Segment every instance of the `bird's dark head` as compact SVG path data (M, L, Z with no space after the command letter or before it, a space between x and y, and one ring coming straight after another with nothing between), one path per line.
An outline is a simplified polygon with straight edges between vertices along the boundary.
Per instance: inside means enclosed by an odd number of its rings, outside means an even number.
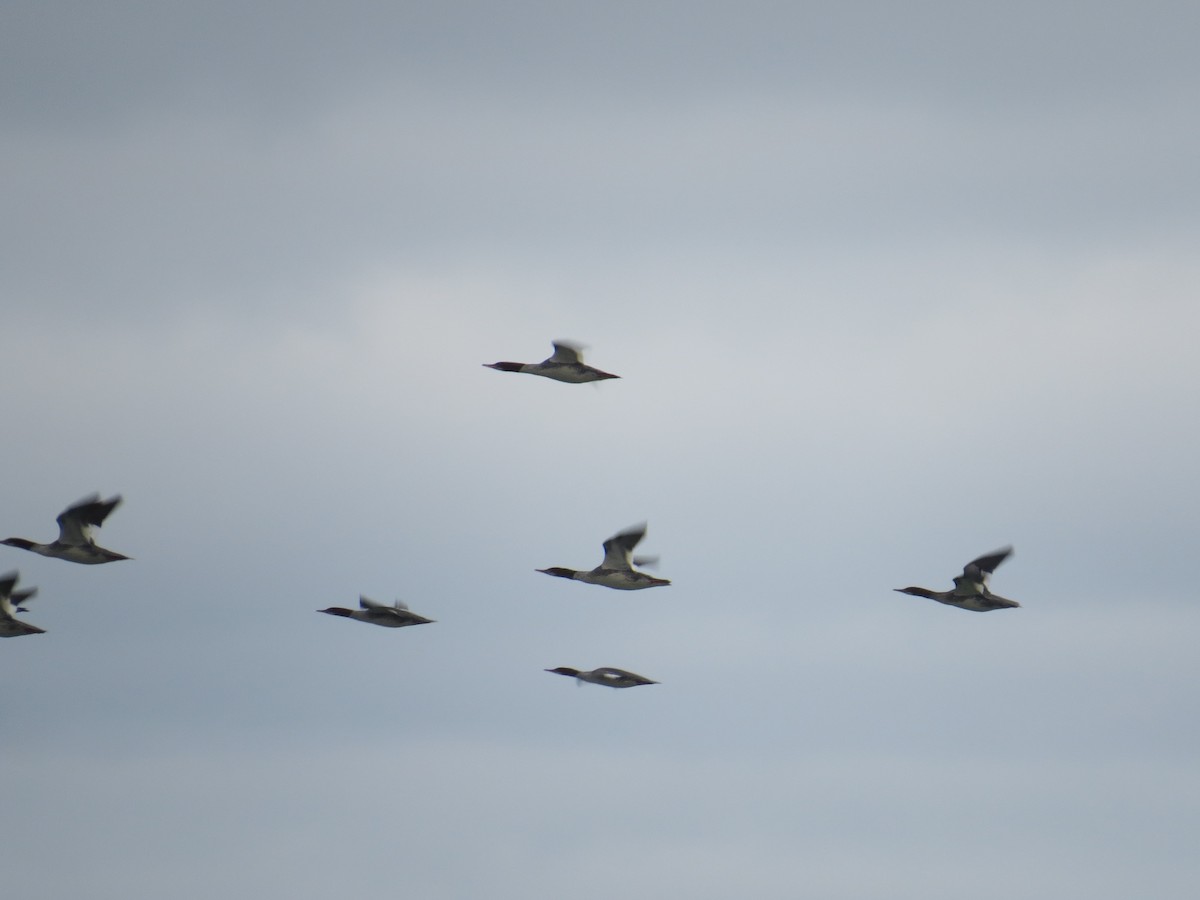
M569 667L557 667L552 669L546 669L545 671L552 673L573 677L579 676L581 670Z
M911 586L909 587L894 589L895 591L915 596L931 599L936 599L933 593L927 589L920 587Z
M31 541L26 539L13 537L0 541L2 544L28 550L32 550L35 544Z
M317 611L319 612L344 617L352 617L352 610L340 607L333 607Z
M552 567L545 569L537 569L538 572L558 577L569 578L573 578L576 573L576 570L562 567Z
M523 367L522 363L502 361L491 364L482 364L486 367L500 371L511 372L520 372Z

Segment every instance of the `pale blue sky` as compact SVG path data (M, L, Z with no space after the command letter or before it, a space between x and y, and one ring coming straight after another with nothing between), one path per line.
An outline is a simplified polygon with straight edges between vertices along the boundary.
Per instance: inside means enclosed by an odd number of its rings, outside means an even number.
M48 634L1 642L0 746L8 778L0 816L6 894L23 899L317 898L826 898L830 900L981 900L1067 896L1190 900L1199 875L1192 842L1200 824L1195 591L1181 575L1196 547L1200 303L1196 8L1190 3L840 4L360 4L7 4L0 36L0 254L8 423L0 533L49 540L60 509L92 491L125 495L99 539L135 561L88 569L0 546L0 568L41 589L26 618ZM544 577L535 568L595 565L604 538L643 519L670 588L626 594ZM891 591L911 583L942 589L970 558L1014 544L992 585L1023 608L979 616ZM578 387L487 370L482 362L544 359L555 337L585 341L589 360L622 380ZM392 632L315 614L358 597L401 598L437 624ZM615 692L543 673L554 665L627 667L662 684Z

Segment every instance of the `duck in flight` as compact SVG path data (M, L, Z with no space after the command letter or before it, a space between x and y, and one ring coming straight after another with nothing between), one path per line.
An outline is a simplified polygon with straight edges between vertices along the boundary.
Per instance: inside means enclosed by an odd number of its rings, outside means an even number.
M121 497L117 495L105 501L101 500L98 494L93 494L63 511L57 518L60 531L58 539L49 544L41 544L22 538L8 538L0 543L37 553L41 555L82 564L101 564L130 558L123 555L96 545L91 529L101 527L107 517L121 502Z
M988 586L989 577L996 567L1012 554L1012 547L1006 547L993 553L977 558L965 566L962 575L954 578L955 589L948 591L933 591L920 587L908 587L893 590L911 595L923 597L963 609L983 612L1021 606L1018 602L1001 597L991 592Z
M520 372L538 375L566 383L584 383L619 378L619 376L599 370L582 362L582 348L578 345L565 341L553 341L554 354L540 363L497 362L483 366L506 372Z
M14 571L0 577L0 637L4 638L45 633L44 629L23 622L15 618L15 613L28 611L21 605L36 595L36 588L19 591L14 590L20 576Z
M631 558L632 551L645 536L647 524L643 523L618 533L603 543L604 558L600 565L589 571L581 571L562 567L553 567L536 571L555 576L620 590L636 590L671 584L669 580L655 577L632 568L636 564L650 564L657 558L651 557Z
M585 682L616 688L625 688L642 685L657 684L659 683L628 671L611 667L603 667L588 671L583 671L570 667L558 667L544 671L576 678L577 684Z
M435 621L410 612L406 604L398 600L389 606L360 595L360 609L354 610L341 607L333 607L317 611L341 617L345 617L385 627L394 628L431 623Z

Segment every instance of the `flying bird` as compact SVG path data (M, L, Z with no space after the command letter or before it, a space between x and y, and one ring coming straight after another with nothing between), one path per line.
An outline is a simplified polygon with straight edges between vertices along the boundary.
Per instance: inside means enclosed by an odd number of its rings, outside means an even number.
M394 628L431 623L435 621L411 612L405 603L398 600L390 606L375 601L360 594L360 609L354 610L341 607L333 607L317 611L327 614L350 618L385 627Z
M544 671L576 678L577 684L584 682L616 688L626 688L643 685L659 683L628 671L611 667L603 667L588 671L583 671L570 667L558 667Z
M618 533L603 543L604 558L600 565L589 571L582 571L561 567L553 567L536 571L555 576L620 590L636 590L671 584L669 580L655 577L632 568L636 564L649 564L654 558L631 558L632 551L645 536L647 524L643 523Z
M82 564L101 564L130 558L123 555L96 545L92 532L93 527L101 527L108 515L122 502L119 495L102 502L98 494L93 494L63 511L57 518L60 531L58 539L49 544L41 544L22 538L8 538L0 543L37 553L44 556Z
M582 348L578 345L561 340L553 342L554 353L547 359L538 363L498 362L483 366L506 372L520 372L542 376L565 383L585 383L618 378L619 376L599 370L582 362Z
M1001 597L991 592L988 586L989 577L996 567L1013 553L1012 547L1006 547L993 553L977 558L965 566L962 575L954 578L955 589L948 591L933 591L920 587L908 587L893 590L911 595L923 597L966 610L984 612L999 609L1020 607L1018 602Z
M20 576L15 570L0 577L0 638L4 638L45 633L44 629L23 622L15 618L15 613L28 611L21 605L36 596L37 588L18 591L13 590Z

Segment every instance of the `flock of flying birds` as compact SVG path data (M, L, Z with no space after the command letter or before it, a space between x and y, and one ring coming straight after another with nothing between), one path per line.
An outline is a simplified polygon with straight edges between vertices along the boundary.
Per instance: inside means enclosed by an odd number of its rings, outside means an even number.
M97 545L93 533L122 501L119 495L103 501L97 493L67 508L57 518L60 536L48 545L13 536L0 543L49 557L90 566L131 558ZM635 566L652 564L654 557L633 557L633 551L646 535L645 523L617 533L603 543L604 557L600 564L589 571L558 567L535 570L541 573L617 590L637 590L670 585L671 581L639 571ZM989 575L1013 552L1010 546L972 560L954 580L953 590L937 591L912 586L894 590L971 611L983 612L1018 607L1020 603L993 594L988 586ZM621 377L584 364L579 347L563 341L553 342L554 354L540 363L496 362L485 366L500 371L533 374L574 385ZM34 597L38 589L15 590L20 576L15 570L0 577L0 638L45 633L42 629L16 618L16 614L29 611L24 605ZM400 600L389 606L360 595L360 609L330 607L319 612L391 628L434 622L411 611ZM608 666L588 671L563 666L545 671L617 689L658 683L633 672Z

